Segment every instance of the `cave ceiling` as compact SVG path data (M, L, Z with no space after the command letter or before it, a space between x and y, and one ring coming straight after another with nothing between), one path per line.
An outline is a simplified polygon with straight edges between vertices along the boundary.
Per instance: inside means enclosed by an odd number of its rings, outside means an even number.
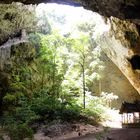
M48 3L55 3L71 5L76 6L82 6L87 9L91 10L100 14L106 17L114 16L115 17L122 19L127 19L133 22L134 23L139 24L140 22L140 1L138 0L0 0L0 4L1 3L5 4L4 3L8 4L14 2L21 2L25 4L31 4Z

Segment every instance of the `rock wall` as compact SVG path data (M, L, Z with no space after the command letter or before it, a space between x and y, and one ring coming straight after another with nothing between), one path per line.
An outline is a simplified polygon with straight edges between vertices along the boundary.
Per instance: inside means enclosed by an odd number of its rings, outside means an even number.
M100 60L104 63L104 70L102 71L102 75L100 80L94 81L92 85L91 84L91 89L94 94L99 95L102 90L102 92L113 93L115 95L117 95L119 97L118 100L113 101L113 103L112 105L116 108L120 108L121 103L124 101L130 102L134 102L136 100L140 99L140 95L139 94L136 90L130 83L128 80L119 69L107 56L104 52L101 52L101 56Z
M103 54L104 58L104 60L106 67L104 71L105 78L104 76L104 78L102 82L101 80L102 87L104 90L104 91L108 92L112 92L119 97L118 100L114 101L113 104L116 107L120 107L120 106L123 101L132 102L136 100L140 99L140 95L139 94L136 90L130 83L128 80L118 68L107 56Z
M11 46L14 45L19 44L24 42L28 42L28 38L26 34L32 32L35 27L35 17L34 6L26 6L20 3L14 3L12 4L7 4L9 5L4 4L0 4L0 42L0 70L3 70L3 68L5 65L9 65L11 52Z
M135 23L139 24L140 22L140 5L140 1L138 0L0 0L0 3L6 3L8 4L14 2L21 2L25 4L31 4L48 3L53 3L66 4L76 6L83 6L87 9L89 9L95 12L97 12L102 15L106 17L110 17L113 16L122 19L128 19Z
M123 21L119 19L113 17L108 20L107 24L110 25L110 29L101 36L100 41L101 44L100 44L102 48L107 55L121 71L127 78L137 91L140 93L140 63L139 59L140 53L140 39L138 30L136 25L127 21Z
M89 9L93 11L97 12L102 15L106 17L112 17L110 16L116 17L120 19L128 19L135 23L139 24L140 22L140 13L139 15L140 11L140 1L138 0L80 0L82 1L82 5L87 9Z

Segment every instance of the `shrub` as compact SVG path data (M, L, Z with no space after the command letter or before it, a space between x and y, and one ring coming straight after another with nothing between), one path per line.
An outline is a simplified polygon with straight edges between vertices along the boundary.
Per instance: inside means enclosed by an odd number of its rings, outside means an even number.
M29 128L29 126L25 123L21 124L12 124L7 126L6 129L8 132L8 134L11 139L12 140L23 140L25 138L32 138L33 136L33 132L31 128Z
M14 115L13 113L14 119L15 117L17 121L18 120L24 123L28 123L27 124L39 118L39 116L35 114L36 113L29 108L31 107L20 107L15 109L17 110L16 111Z
M61 115L60 113L60 118L65 121L71 121L78 120L80 116L81 111L81 107L77 105L73 104L75 105L69 104L67 105L60 111Z
M61 102L60 100L50 96L40 97L42 96L35 98L34 99L31 104L31 110L33 111L38 115L42 116L44 119L48 119L50 121L59 119L64 120L73 120L77 118L80 114L80 112L81 108L77 105L76 104L66 103L66 104ZM47 118L44 117L46 116Z

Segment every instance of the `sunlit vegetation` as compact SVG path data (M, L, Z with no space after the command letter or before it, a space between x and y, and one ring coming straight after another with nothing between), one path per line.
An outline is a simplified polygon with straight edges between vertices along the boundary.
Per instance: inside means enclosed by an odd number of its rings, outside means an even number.
M61 31L55 27L57 23L62 26L66 26L66 14L59 16L52 11L50 12L45 12L38 18L38 25L35 32L29 33L29 38L30 42L12 46L11 55L11 64L5 68L5 73L3 73L3 83L1 83L1 88L2 96L0 100L1 108L1 125L8 133L12 140L21 140L26 137L32 138L35 128L32 127L34 123L44 122L48 124L50 122L55 120L72 122L75 121L83 121L86 123L96 124L105 119L105 111L109 106L112 100L115 99L113 94L110 94L110 99L107 92L98 97L93 93L92 85L96 82L100 82L105 65L101 59L101 50L97 44L96 44L94 36L95 24L94 20L89 18L89 21L84 21L74 24L72 30L67 32ZM101 89L98 91L102 92Z

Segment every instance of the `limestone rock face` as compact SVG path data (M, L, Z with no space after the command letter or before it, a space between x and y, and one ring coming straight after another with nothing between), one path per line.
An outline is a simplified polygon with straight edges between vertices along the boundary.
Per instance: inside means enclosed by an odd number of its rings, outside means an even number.
M14 3L12 4L0 4L0 69L2 70L5 64L7 65L7 64L9 65L11 50L11 46L14 45L29 41L28 40L26 34L32 31L34 27L34 7L21 4L22 3Z
M27 32L31 31L34 26L34 19L35 19L33 14L34 8L33 6L26 6L20 3L15 3L11 4L7 4L9 5L4 4L0 4L0 26L0 45L4 44L9 38L19 37L21 34L21 30L24 29L29 31Z
M104 75L105 75L101 82L101 85L105 92L112 92L119 97L119 100L117 100L113 102L115 107L120 107L121 103L124 101L130 102L134 102L136 100L140 99L140 95L139 94L130 83L128 80L118 68L110 59L111 58L105 57L107 56L103 54L102 57L103 55L105 66L106 66L104 71Z
M101 45L102 48L107 55L121 71L127 78L137 91L140 93L140 39L138 30L136 25L129 22L120 20L121 19L114 18L110 18L110 20L108 20L108 25L109 23L110 27L109 31L104 33L102 36L100 41Z
M140 9L140 1L138 0L80 0L82 1L82 5L87 9L89 9L93 11L97 12L102 15L106 17L112 17L110 16L116 17L122 19L128 19L134 22L139 24L140 20L139 21L140 17L140 13L139 15Z
M139 24L140 22L140 5L140 1L138 0L0 0L0 3L8 3L17 2L21 2L25 4L32 4L47 3L51 3L53 2L63 4L67 4L77 6L83 6L87 9L89 9L95 12L97 12L102 15L106 17L114 16L115 17L122 19L128 19L134 22L135 23Z
M94 94L95 95L99 96L101 91L102 92L113 93L113 94L118 96L118 100L113 101L112 104L115 108L119 108L123 101L131 102L135 102L133 101L140 99L140 95L139 94L136 90L130 83L128 80L115 64L110 60L104 52L101 52L101 56L100 59L103 63L104 65L104 69L101 74L101 79L96 81L95 79L93 83L92 83L90 91L91 90Z

